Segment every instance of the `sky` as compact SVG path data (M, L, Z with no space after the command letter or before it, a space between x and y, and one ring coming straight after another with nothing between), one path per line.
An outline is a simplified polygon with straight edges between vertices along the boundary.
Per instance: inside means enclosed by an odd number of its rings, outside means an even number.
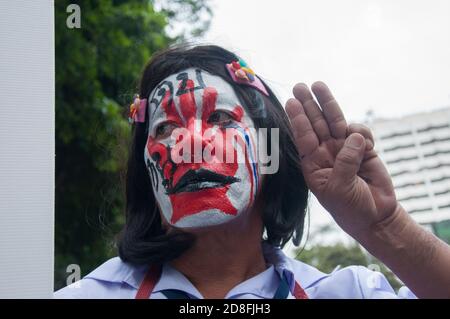
M328 84L343 110L348 122L364 122L368 111L372 110L377 118L391 118L450 106L450 0L413 1L399 0L394 1L382 0L329 0L299 1L287 0L267 1L245 0L235 1L213 0L212 7L214 14L211 26L203 41L220 45L237 53L274 89L283 104L290 96L294 83L303 82L309 85L318 79ZM332 222L327 212L313 199L311 207L311 230ZM331 240L338 238L344 241L348 239L342 232L336 231Z

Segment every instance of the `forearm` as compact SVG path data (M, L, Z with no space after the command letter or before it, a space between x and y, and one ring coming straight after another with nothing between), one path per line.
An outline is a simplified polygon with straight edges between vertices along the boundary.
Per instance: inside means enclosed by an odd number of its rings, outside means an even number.
M373 227L368 231L363 234L359 234L356 239L372 254L383 262L420 298L450 298L450 246L440 240L435 236L418 225L399 204L394 214L387 219Z

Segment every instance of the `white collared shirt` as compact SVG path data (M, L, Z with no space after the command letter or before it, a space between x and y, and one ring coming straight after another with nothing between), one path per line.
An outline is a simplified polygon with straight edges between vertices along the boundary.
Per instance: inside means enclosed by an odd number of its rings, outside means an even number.
M287 257L281 249L265 244L263 248L265 260L270 266L264 271L232 288L226 295L225 299L254 299L273 298L279 284L281 276L285 273L292 292L296 281L300 284L310 299L321 298L350 298L354 299L405 298L417 298L407 287L403 287L396 293L390 285L384 275L362 266L351 266L326 274L300 261ZM81 280L55 292L55 298L78 298L125 299L134 298L148 270L148 266L142 266L136 267L122 261L118 256L105 262ZM176 289L184 291L192 298L204 298L201 294L189 280L181 273L168 264L163 264L160 280L156 284L150 297L152 299L166 299L161 291L167 289ZM294 298L290 293L288 298Z

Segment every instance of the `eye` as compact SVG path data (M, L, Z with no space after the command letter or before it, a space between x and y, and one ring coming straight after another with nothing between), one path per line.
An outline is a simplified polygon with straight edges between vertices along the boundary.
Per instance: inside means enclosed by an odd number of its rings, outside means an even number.
M222 111L214 111L209 117L207 121L209 123L219 125L226 125L232 122L234 119L229 113Z
M160 139L165 138L170 136L173 130L178 126L173 123L169 122L165 122L160 124L156 127L155 133L155 137Z

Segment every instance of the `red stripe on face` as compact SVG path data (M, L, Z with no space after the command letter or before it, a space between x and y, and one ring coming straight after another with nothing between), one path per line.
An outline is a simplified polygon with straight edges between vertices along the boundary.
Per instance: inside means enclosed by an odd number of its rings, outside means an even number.
M214 127L213 126L213 125L207 122L210 116L216 109L217 94L217 90L215 88L211 87L206 87L203 92L202 101L203 102L202 107L202 118L201 116L202 124L202 132L203 134L206 129Z
M169 121L176 123L181 126L182 125L182 121L175 107L174 102L171 98L171 94L168 90L165 94L161 103L161 105L163 109L167 119Z
M235 116L236 120L240 122L243 116L244 112L243 108L240 105L236 105L232 111L233 115Z
M194 82L191 80L187 80L186 87L187 92L179 96L180 106L182 114L186 122L190 119L195 119L196 113L196 108L197 110L194 91ZM181 87L181 83L180 81L180 85Z

